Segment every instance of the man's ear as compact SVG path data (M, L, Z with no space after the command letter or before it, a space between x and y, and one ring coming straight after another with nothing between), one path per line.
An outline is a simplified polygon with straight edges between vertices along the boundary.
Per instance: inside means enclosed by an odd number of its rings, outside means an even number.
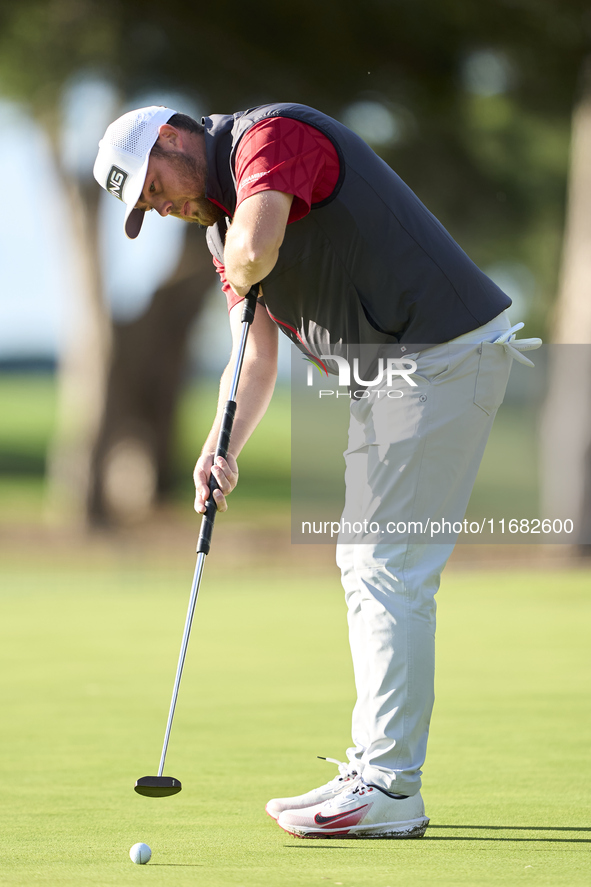
M167 123L164 123L159 128L159 140L161 147L165 150L182 150L183 146L183 140L181 132L173 126Z

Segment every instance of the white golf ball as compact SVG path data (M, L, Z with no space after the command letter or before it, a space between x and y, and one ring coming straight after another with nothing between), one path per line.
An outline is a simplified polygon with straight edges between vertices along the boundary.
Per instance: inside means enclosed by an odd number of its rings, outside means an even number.
M129 852L129 856L134 863L142 865L148 863L151 857L151 849L147 844L139 842L133 845Z

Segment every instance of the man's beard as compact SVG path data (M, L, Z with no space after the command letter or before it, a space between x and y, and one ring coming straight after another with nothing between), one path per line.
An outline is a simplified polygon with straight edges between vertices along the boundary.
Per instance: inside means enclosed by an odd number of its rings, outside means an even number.
M166 160L179 174L181 186L188 195L192 194L200 187L204 188L207 176L206 168L193 156L183 153L166 153ZM225 218L226 212L204 196L194 196L188 198L198 206L198 217L186 217L181 215L180 211L173 213L185 221L196 223L203 227L211 226Z

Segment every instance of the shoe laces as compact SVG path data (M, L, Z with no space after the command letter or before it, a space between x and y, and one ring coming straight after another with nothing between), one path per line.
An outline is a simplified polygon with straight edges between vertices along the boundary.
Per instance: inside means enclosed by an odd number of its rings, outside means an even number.
M317 756L319 759L336 764L339 771L339 775L333 778L332 782L339 781L344 781L349 778L354 779L358 777L358 773L353 764L350 761L344 762L329 757Z
M355 794L359 793L361 789L367 789L368 787L367 783L365 783L361 776L357 776L354 781L354 785L349 790L350 794Z

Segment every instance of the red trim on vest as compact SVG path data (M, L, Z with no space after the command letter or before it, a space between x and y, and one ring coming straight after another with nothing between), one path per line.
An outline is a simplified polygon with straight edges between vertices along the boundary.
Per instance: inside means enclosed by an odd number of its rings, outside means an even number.
M228 216L230 216L230 213L228 209L216 200L214 198L208 197L207 199L212 203L214 204L224 211L224 213Z
M291 331L306 350L310 356L310 359L317 365L319 365L328 377L329 373L324 363L312 353L295 328L286 322L279 320L272 314L268 308L266 308L268 315L277 325L285 327Z

